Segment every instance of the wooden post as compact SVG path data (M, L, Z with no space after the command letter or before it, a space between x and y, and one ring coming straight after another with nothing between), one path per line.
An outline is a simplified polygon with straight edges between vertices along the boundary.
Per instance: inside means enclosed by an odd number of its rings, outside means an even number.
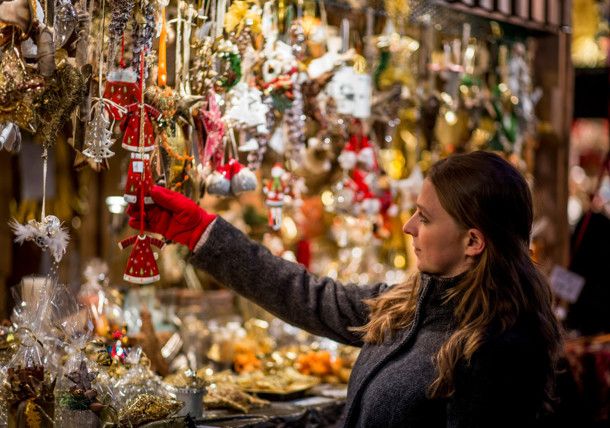
M4 201L0 205L0 246L1 250L0 263L0 319L8 318L8 306L9 294L8 290L10 286L7 281L11 273L12 259L12 234L7 223L10 217L10 202L13 198L11 156L7 151L0 151L0 200Z

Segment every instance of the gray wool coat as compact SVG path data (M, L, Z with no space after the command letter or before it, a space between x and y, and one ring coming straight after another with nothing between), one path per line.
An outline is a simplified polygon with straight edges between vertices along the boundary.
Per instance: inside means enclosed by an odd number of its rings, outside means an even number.
M535 419L543 397L543 351L530 333L527 322L504 334L490 337L474 356L469 364L461 363L455 371L455 393L449 398L429 399L426 390L436 376L433 357L455 328L452 306L443 303L443 291L455 284L456 279L441 279L421 273L422 286L414 323L381 345L364 344L359 335L349 330L350 326L360 326L366 323L369 312L363 300L377 296L388 289L387 284L359 285L343 285L329 278L318 278L299 265L274 256L264 247L248 238L235 228L219 217L210 229L203 245L196 249L191 262L243 296L257 303L281 319L317 335L362 348L349 381L347 401L342 424L348 427L438 427L456 428L477 427L522 427L535 426Z

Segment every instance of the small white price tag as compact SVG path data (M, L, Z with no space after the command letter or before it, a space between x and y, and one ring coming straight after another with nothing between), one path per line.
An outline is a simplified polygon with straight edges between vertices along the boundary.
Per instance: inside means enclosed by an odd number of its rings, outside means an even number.
M133 161L132 164L132 168L134 173L143 173L144 171L144 162L142 161Z
M352 115L355 117L363 119L370 117L371 112L370 108L372 95L371 75L356 73L353 67L345 66L336 72L329 86L329 92L336 102L337 110L340 114Z
M352 67L345 66L336 72L331 82L330 89L331 95L336 102L337 110L340 114L346 114L350 115L353 113L355 106L355 92L354 83L355 73Z
M555 294L562 299L570 303L574 303L577 301L580 294L585 283L585 278L560 266L555 265L551 273L550 280L551 286Z
M367 74L355 74L354 84L355 102L353 113L354 117L365 119L369 118L371 114L372 90L371 77Z

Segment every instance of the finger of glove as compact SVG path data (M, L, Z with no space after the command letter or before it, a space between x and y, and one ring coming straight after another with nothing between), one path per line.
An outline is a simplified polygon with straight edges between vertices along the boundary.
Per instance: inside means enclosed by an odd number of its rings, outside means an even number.
M170 190L160 186L154 185L151 189L150 194L156 204L166 209L176 213L193 208L198 206L193 201L179 193Z
M159 207L151 206L143 212L132 210L131 216L129 222L130 227L137 229L139 229L141 225L141 221L144 220L144 229L155 233L164 234L167 230L172 217L172 213Z
M141 210L140 208L140 204L136 204L136 203L133 204L129 203L127 208L126 213L128 216L133 217L140 214Z

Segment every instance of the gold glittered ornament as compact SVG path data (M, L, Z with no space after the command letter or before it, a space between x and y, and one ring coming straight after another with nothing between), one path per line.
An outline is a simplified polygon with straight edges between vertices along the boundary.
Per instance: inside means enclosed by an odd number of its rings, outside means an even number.
M44 78L34 73L24 62L17 48L13 47L7 49L0 54L0 122L14 122L20 127L34 133L37 127L37 121L36 108L39 103L39 100L45 88L45 83Z
M171 398L148 394L141 394L129 402L119 413L119 426L124 427L140 426L146 423L165 419L179 411L183 407L184 403Z

